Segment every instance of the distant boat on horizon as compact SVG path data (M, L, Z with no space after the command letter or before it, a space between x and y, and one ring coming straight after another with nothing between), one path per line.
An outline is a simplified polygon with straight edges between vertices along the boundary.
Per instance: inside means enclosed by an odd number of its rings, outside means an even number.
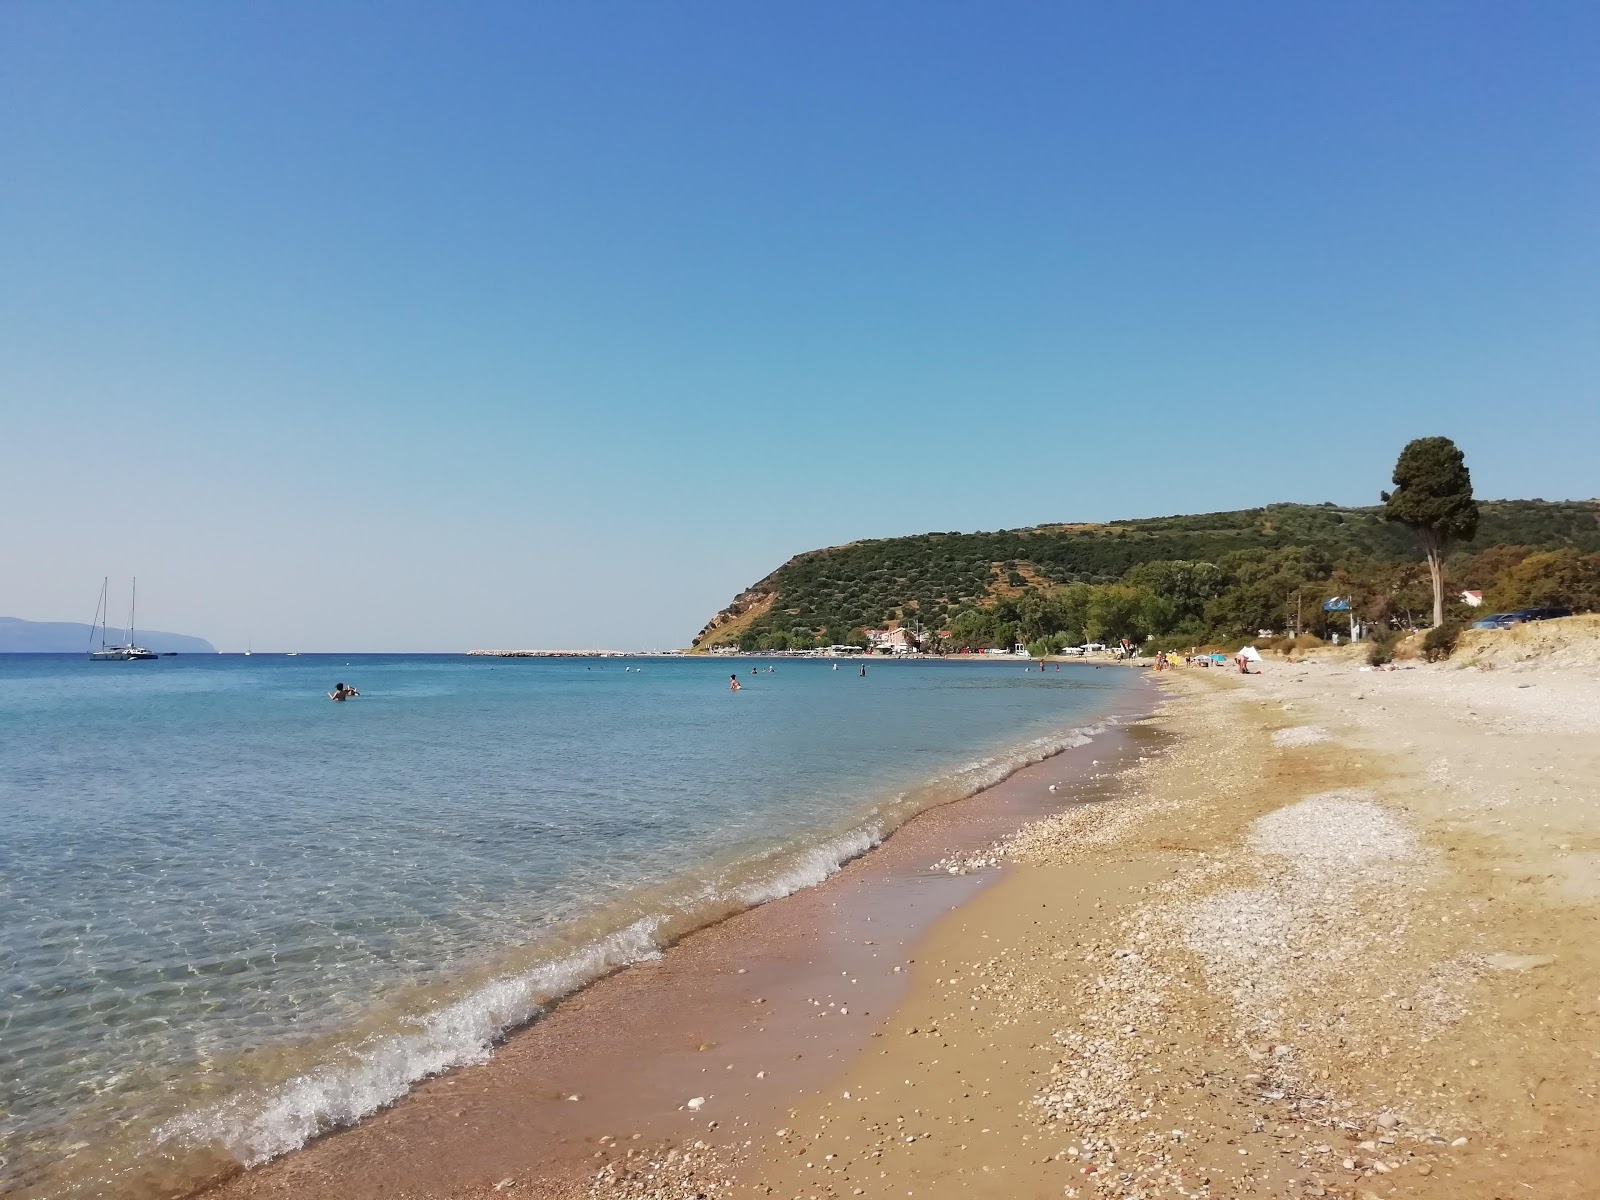
M153 660L159 658L157 654L135 644L136 590L136 578L133 580L127 641L121 646L108 645L109 578L105 576L95 616L95 624L91 628L91 641L93 636L93 628L98 627L100 634L100 645L98 649L91 647L89 651L89 661L122 661Z

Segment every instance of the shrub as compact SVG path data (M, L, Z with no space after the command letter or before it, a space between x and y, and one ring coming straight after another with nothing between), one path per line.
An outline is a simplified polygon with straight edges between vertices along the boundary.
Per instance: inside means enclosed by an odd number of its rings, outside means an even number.
M1368 652L1368 663L1375 667L1385 665L1393 661L1395 648L1400 636L1397 631L1386 631L1376 636L1370 646Z
M1425 660L1431 663L1448 659L1453 651L1463 627L1459 622L1448 621L1428 631L1423 640L1422 647Z

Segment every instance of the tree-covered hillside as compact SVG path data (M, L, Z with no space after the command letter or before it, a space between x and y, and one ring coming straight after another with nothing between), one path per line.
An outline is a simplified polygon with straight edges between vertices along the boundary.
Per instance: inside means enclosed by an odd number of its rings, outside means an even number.
M1031 631L1021 609L1053 597L1059 606L1073 596L1086 605L1092 592L1072 585L1101 585L1092 593L1103 601L1118 601L1104 586L1116 584L1128 593L1119 602L1147 608L1142 617L1120 621L1123 634L1253 632L1258 625L1283 624L1285 598L1299 591L1299 606L1319 605L1324 593L1354 594L1369 608L1410 607L1421 550L1410 530L1384 521L1379 508L1284 504L1242 511L1114 522L1100 525L1058 525L983 533L939 533L859 542L800 554L744 592L703 629L695 646L738 643L748 648L788 648L853 641L862 629L901 624L936 638L939 630L957 631L962 619L978 644L1010 632L979 628L999 610L1024 640ZM1587 556L1600 552L1600 502L1484 501L1477 536L1453 549L1452 567L1471 576L1475 559L1512 567L1534 549L1568 548ZM1053 623L1075 635L1084 632L1081 619L1063 615ZM1498 558L1482 553L1490 547L1505 548ZM1034 620L1034 632L1053 622Z

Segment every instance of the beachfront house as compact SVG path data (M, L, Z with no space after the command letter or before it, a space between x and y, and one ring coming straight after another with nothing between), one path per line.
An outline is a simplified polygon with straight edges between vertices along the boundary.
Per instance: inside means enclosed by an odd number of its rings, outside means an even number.
M919 652L920 647L915 637L905 630L899 628L891 630L869 630L865 631L869 644L870 652L878 654L906 654Z
M1470 607L1476 608L1482 605L1484 599L1482 591L1472 590L1465 590L1460 593L1460 597L1461 601Z

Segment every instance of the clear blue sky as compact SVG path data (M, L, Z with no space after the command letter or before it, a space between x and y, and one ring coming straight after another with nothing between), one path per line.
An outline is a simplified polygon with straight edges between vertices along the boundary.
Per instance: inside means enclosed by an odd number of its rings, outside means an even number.
M10 0L0 23L0 615L88 620L102 574L137 575L149 624L256 649L453 649L484 645L681 645L734 593L800 549L861 537L1232 508L1283 500L1372 503L1405 439L1444 432L1465 448L1481 496L1573 497L1600 493L1600 6L1585 4L773 4L58 3Z

